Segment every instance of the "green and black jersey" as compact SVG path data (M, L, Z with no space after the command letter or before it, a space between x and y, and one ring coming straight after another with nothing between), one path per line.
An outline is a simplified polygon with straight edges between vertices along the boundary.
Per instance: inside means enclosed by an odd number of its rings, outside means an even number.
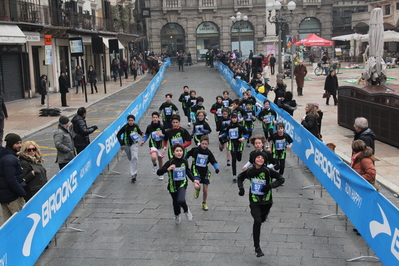
M135 122L131 127L127 122L117 133L117 138L121 146L130 146L137 143L142 135L143 133Z
M169 158L172 158L173 156L171 149L171 148L174 144L179 143L183 145L183 147L185 143L190 141L191 144L191 138L192 140L190 133L185 129L181 127L180 127L176 129L173 128L166 130L164 140L165 141L169 142L168 153Z
M165 102L160 106L159 110L162 115L162 121L172 122L171 121L171 119L172 115L177 113L178 111L178 109L175 104L166 102Z
M286 146L292 143L293 141L291 137L288 134L284 133L280 136L278 133L274 133L270 140L271 144L271 151L274 159L285 159L286 155L286 150L287 150Z
M187 153L185 157L187 158L192 157L192 159L191 170L194 176L203 177L207 178L208 180L210 177L210 172L208 169L208 163L215 165L217 162L213 154L208 148L204 150L200 147L194 147Z
M245 179L250 179L250 187L249 198L250 202L264 204L272 203L272 191L270 190L266 193L262 192L263 186L270 184L271 188L276 188L282 185L286 181L278 172L269 170L266 166L259 167L261 168L252 167L238 175L237 184L239 188L243 188L243 183Z
M165 131L163 125L159 122L155 124L151 122L151 124L147 126L147 127L143 141L145 141L149 138L149 147L151 148L162 149L163 147L163 142L165 134Z
M178 189L182 187L187 187L187 181L188 183L187 176L193 183L194 181L194 177L192 173L189 168L189 165L187 160L183 158L173 158L168 161L157 171L157 175L162 175L167 172L168 172L168 185L167 187L170 192L173 193L177 192ZM171 165L175 165L174 169L169 171L167 170Z

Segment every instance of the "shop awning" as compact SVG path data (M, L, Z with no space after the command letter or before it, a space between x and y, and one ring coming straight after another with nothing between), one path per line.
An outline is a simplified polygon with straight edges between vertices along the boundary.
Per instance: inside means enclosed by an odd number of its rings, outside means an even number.
M109 48L109 44L108 40L112 39L116 39L117 38L113 38L103 37L101 36L103 40L104 45L108 48ZM125 49L125 48L118 39L118 43L119 49Z
M0 25L0 43L16 44L17 43L26 43L26 37L19 27L16 25L7 25L4 24Z

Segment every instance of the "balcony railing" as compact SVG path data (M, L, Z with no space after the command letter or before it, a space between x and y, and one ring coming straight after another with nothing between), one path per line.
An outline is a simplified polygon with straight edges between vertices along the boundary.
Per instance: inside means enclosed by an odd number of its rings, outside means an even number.
M11 0L5 1L0 1L0 21L5 21L24 22L45 25L66 27L97 31L121 32L131 34L138 34L137 28L127 21L122 21L111 19L107 19L96 17L87 12L81 13L76 12L71 9L55 8L47 6L30 3L22 1L15 1Z

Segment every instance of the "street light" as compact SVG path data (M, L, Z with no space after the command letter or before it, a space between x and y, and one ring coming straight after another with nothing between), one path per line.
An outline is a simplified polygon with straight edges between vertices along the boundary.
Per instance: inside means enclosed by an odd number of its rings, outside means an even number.
M236 21L237 23L238 21L238 30L239 36L238 34L239 40L239 53L241 58L242 58L241 43L241 29L244 27L245 23L248 19L248 17L246 15L242 17L241 14L242 16L241 12L237 12L236 15L237 16L233 16L230 18L233 23L233 27Z
M283 78L284 76L282 73L282 64L281 55L282 49L281 44L282 32L284 29L286 23L290 23L292 22L294 18L293 14L292 14L296 7L296 3L294 1L290 1L287 5L287 7L290 12L289 14L282 14L280 10L281 10L282 5L280 1L276 1L273 3L269 2L266 6L267 11L269 11L268 21L271 23L276 24L278 28L278 73L277 78ZM271 14L274 9L276 15L272 16Z

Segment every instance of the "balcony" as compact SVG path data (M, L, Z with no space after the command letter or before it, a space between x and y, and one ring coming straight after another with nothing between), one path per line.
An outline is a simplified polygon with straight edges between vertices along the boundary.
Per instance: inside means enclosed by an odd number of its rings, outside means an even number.
M238 9L247 8L248 8L249 11L252 11L253 7L253 5L252 0L234 0L234 11L237 12L240 10Z
M204 10L213 10L213 12L217 12L217 5L216 1L218 0L198 0L198 9L200 13Z
M135 27L128 21L117 19L107 19L101 18L91 15L89 11L84 11L80 13L73 10L72 6L57 8L20 1L4 0L0 2L0 21L7 21L31 23L50 26L56 26L70 28L81 29L91 31L100 31L119 32L129 34L137 34Z
M176 11L180 14L182 10L182 7L181 0L163 0L163 14L165 14L169 11Z

